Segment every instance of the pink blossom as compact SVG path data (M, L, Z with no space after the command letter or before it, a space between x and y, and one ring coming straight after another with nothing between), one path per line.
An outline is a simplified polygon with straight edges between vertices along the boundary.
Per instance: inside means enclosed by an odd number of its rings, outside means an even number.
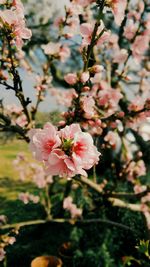
M128 23L124 28L124 35L128 40L132 40L132 39L134 36L137 30L138 26L131 18L130 20L129 18Z
M119 100L123 97L119 90L115 89L115 90L109 87L109 85L104 81L102 81L100 82L101 90L98 91L97 98L97 102L100 108L103 108L105 112L104 115L106 117L112 114L116 111L118 110L118 106Z
M73 200L71 196L68 196L68 197L64 199L63 204L63 208L67 210L71 213L71 218L74 218L72 219L79 217L81 217L82 213L82 209L77 208L77 207L74 203L73 205Z
M145 196L141 198L141 202L143 203L150 202L150 193L146 193L148 194L146 195ZM144 191L147 189L143 190ZM144 186L143 185L143 187L144 187ZM145 187L146 187L146 186L145 185Z
M18 0L19 1L14 1L14 4L12 8L1 11L0 12L0 16L4 25L7 24L11 27L12 33L13 33L15 42L18 47L20 47L24 44L23 43L22 39L30 39L32 34L30 29L26 28L23 11L23 7L20 1Z
M92 35L94 28L94 23L93 25L89 23L84 23L82 24L81 24L80 28L80 32L83 39L82 42L82 46L86 46L90 44L91 42ZM101 36L102 37L98 38L96 44L99 45L100 45L106 41L107 41L110 35L110 32L106 31L108 32L105 31ZM104 28L104 24L103 21L101 21L96 34L97 34L97 38L101 32L102 32Z
M64 90L56 88L51 88L51 92L50 90L51 95L55 97L58 103L58 104L63 105L67 107L70 107L73 99L77 98L78 96L75 90L75 89Z
M23 127L28 124L26 116L23 114L19 116L15 121L15 123L22 127Z
M144 10L145 6L143 1L139 1L138 4L138 10L140 14L142 14Z
M9 114L14 114L12 113L19 115L21 115L22 111L22 107L18 106L14 104L9 104L11 105L6 105L6 112Z
M119 63L124 63L128 56L128 53L126 49L122 49L117 51L116 52L114 55L113 62L116 63L121 64Z
M76 84L77 82L77 74L75 73L68 73L68 74L64 76L65 81L69 84L72 85Z
M91 78L89 79L93 82L92 83L96 84L97 82L99 84L102 78L102 73L100 72L98 73L96 73L93 78Z
M64 62L68 59L70 55L70 51L69 47L65 46L61 46L60 49L59 53L60 59L63 63Z
M131 47L132 52L133 56L137 63L141 63L139 62L143 59L143 55L145 51L149 48L149 36L147 35L140 35L138 36L137 36L134 42Z
M92 25L89 23L83 23L82 25L81 23L80 30L81 34L83 38L83 43L84 47L85 45L89 45L91 41L91 38L93 30L93 25Z
M44 129L30 130L30 136L31 140L30 143L30 147L34 154L36 158L41 161L43 160L45 163L47 171L47 174L51 175L55 175L71 177L77 175L75 174L87 175L86 170L90 169L94 165L98 163L100 153L97 150L93 143L93 140L90 134L82 132L80 126L77 124L73 124L64 128L59 131L56 131L55 127L47 123L44 127Z
M114 15L115 21L118 26L120 26L122 21L123 21L125 13L125 11L127 4L127 0L107 0L108 6L109 4L112 9L112 11Z
M80 79L82 83L86 83L89 79L90 77L88 70L87 72L83 72L80 77Z
M126 170L127 174L127 179L132 182L135 179L146 174L146 169L145 164L143 160L140 160L136 162L135 161L131 161Z
M89 5L90 4L96 0L73 0L73 2L80 5L84 7Z
M36 195L29 194L29 192L23 193L24 192L20 193L18 197L20 201L21 200L24 204L27 204L31 201L36 204L39 202L39 196L34 196Z
M104 69L105 68L101 65L95 65L90 68L90 72L95 73L99 73L103 71Z
M38 188L42 188L46 187L47 184L49 184L53 183L53 180L51 175L49 175L47 176L43 167L43 166L33 163L29 166L31 167L31 171L33 172L32 174L32 178L33 182L37 185Z
M88 119L91 119L94 115L95 111L94 110L95 102L92 96L83 96L81 99L81 105L84 112L84 117Z
M30 197L28 192L26 193L20 193L18 197L20 201L21 200L24 204L28 204L30 200Z
M147 187L147 186L139 184L136 184L134 187L134 191L136 194L146 191Z
M134 112L142 110L144 107L144 105L145 101L139 96L138 96L132 100L128 107L128 110L131 111L136 111Z
M50 55L54 56L58 58L61 58L59 59L63 62L67 61L65 60L68 59L70 55L70 50L68 46L64 45L64 46L59 43L49 42L48 44L44 45L41 46L44 51L44 52L46 55Z
M61 141L57 133L57 131L55 127L52 124L48 123L46 125L45 123L44 129L40 129L36 130L34 129L30 130L29 135L31 141L30 144L30 148L32 151L36 159L41 161L46 160L47 160L51 151L55 148L59 147L61 143Z
M105 137L104 140L110 144L110 146L118 152L120 150L121 146L121 140L117 132L109 131Z
M19 0L13 0L12 5L14 7L15 7L17 12L20 17L21 15L23 19L24 17L24 10L25 12L24 7L21 1Z
M73 174L74 176L74 172L77 173L82 174L86 176L87 175L84 169L88 170L89 169L94 165L98 163L100 153L97 150L93 143L93 140L90 134L82 132L78 124L73 124L71 125L66 127L60 131L61 137L65 142L65 140L69 140L74 143L72 145L71 143L71 148L72 152L70 158L66 161L68 168L72 169Z
M0 4L5 4L6 2L6 0L0 0Z
M60 44L59 43L49 42L48 44L44 45L41 46L44 51L45 54L48 55L54 55L59 53L60 49Z
M6 253L3 248L0 248L0 261L3 261L5 257Z
M68 196L68 197L64 199L63 204L63 208L66 209L70 210L71 206L73 202L73 200L71 196Z

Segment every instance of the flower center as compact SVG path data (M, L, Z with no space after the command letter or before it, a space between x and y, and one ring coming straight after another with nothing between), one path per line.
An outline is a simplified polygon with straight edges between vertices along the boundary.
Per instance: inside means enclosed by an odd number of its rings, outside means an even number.
M73 143L73 139L64 139L62 143L62 149L67 155L71 155L72 151Z
M49 141L45 142L44 147L44 151L45 149L47 153L50 153L51 152L53 147L55 143L53 140L47 140Z
M80 155L85 151L85 147L84 144L83 144L79 142L78 142L74 145L73 150L75 153L75 154Z

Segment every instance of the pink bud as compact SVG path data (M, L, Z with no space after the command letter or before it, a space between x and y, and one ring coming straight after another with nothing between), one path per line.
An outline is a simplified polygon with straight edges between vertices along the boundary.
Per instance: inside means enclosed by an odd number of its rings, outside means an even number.
M62 120L61 121L60 120L58 124L60 125L58 126L63 126L67 123L66 122Z
M125 114L122 110L121 112L120 112L116 115L120 118L123 118Z
M89 79L90 75L89 77L89 72L83 72L80 77L80 81L83 83L86 83Z
M76 84L77 82L77 74L75 73L68 73L68 74L64 76L65 81L69 84L72 85Z
M99 119L98 118L95 122L97 126L101 126L102 124L101 120Z
M104 70L104 67L101 65L94 65L91 69L92 72L94 73L98 73Z

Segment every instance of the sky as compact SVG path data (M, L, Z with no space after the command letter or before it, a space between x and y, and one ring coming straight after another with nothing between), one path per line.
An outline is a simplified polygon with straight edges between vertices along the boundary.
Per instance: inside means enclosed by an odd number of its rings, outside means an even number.
M34 81L32 77L28 74L22 71L20 71L21 76L23 83L23 89L25 97L29 97L32 101L33 105L36 101L36 91L34 88ZM3 100L4 105L15 103L15 104L19 105L19 101L15 96L15 92L12 90L6 90L4 86L0 85L0 99L4 99ZM45 112L43 111L49 112L47 111L52 111L58 109L59 107L54 97L50 96L50 94L49 93L43 102L42 101L39 107L39 110Z
M64 12L64 6L70 0L28 0L29 4L29 5L37 7L38 15L40 19L40 15L43 16L43 12L52 16L52 13L56 11L61 14ZM36 99L35 95L34 82L33 78L27 73L21 70L20 72L21 78L23 82L23 88L25 96L28 97L35 103ZM11 103L19 104L19 102L15 95L14 91L10 90L6 90L4 86L0 85L0 99L3 99L4 104L13 104ZM62 107L58 106L54 97L53 97L48 94L44 101L40 104L39 109L41 111L52 111L58 109L62 109ZM46 10L48 4L51 4L51 7L48 12L43 9L41 9L41 4ZM39 13L42 12L41 14Z

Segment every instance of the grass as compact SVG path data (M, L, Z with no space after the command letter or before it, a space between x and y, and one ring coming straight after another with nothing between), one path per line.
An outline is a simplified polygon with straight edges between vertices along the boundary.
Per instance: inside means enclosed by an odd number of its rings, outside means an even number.
M28 148L27 144L19 140L15 140L4 144L0 144L0 211L0 215L3 214L7 216L8 223L14 223L39 219L44 219L46 215L44 209L40 204L36 204L30 203L26 205L19 200L18 199L18 193L23 192L29 191L31 193L39 193L37 188L31 181L21 182L19 179L19 175L15 169L12 162L16 157L19 152L24 152L25 155L32 160L33 160L32 156ZM68 234L69 236L70 227L63 225L55 224L57 225L52 224L52 225L47 224L45 225L38 225L21 228L17 237L17 242L12 246L7 246L7 267L29 267L32 259L37 256L45 254L54 255L58 256L58 249L61 244L66 241ZM0 267L3 267L3 263L0 261ZM59 231L59 236L57 239L56 237Z
M19 174L15 169L13 165L13 161L16 157L19 152L22 152L29 157L32 158L32 156L28 148L27 144L21 141L17 140L9 142L10 141L5 144L1 144L0 147L0 199L0 203L1 201L0 210L0 214L6 214L9 218L9 214L13 214L14 213L13 202L15 203L18 198L18 193L26 191L35 189L32 183L24 183L19 181ZM17 205L20 203L16 203ZM11 221L15 221L13 220L11 219ZM12 203L10 202L13 201Z
M0 177L11 177L11 178L16 180L18 174L17 173L15 170L13 165L12 162L16 157L19 152L23 152L26 155L31 158L32 157L31 153L28 148L28 144L20 140L15 140L13 141L9 141L5 144L0 144Z

